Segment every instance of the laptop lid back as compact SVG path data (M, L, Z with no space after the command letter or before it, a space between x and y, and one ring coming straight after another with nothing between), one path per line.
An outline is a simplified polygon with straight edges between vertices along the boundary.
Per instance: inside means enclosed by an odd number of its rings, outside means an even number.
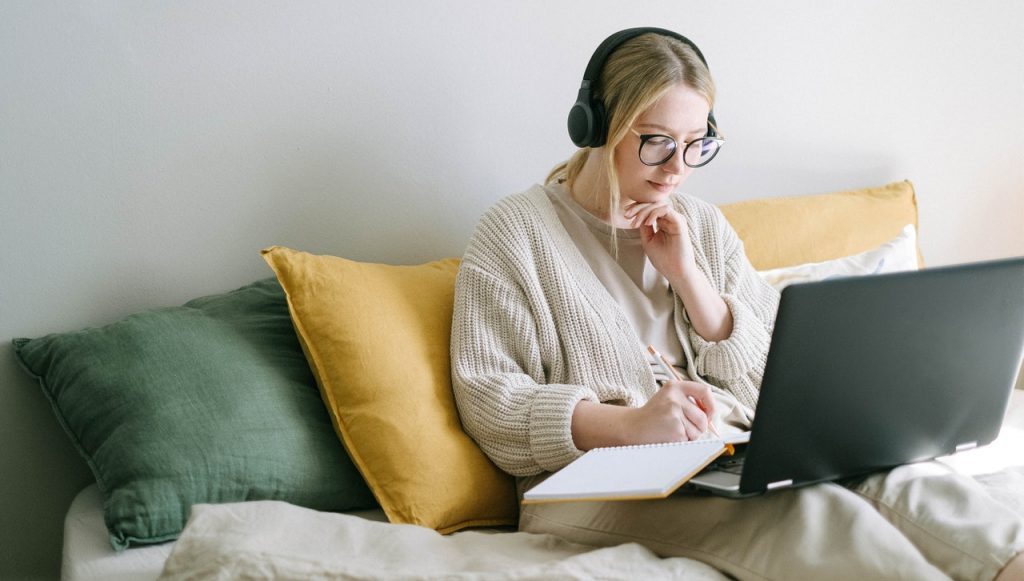
M740 487L742 493L759 492L779 486L833 480L942 455L991 442L997 436L1024 350L1024 261L1024 257L909 272L839 279L788 286L782 293Z

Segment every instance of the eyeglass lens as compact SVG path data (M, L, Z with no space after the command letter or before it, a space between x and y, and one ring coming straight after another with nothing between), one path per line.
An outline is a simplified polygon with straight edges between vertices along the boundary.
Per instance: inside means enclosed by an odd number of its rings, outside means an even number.
M639 155L642 162L647 165L659 165L668 161L676 151L678 146L675 140L668 136L655 135L643 140L639 151ZM709 138L701 138L688 143L683 152L683 162L690 167L699 167L709 162L717 153L720 147L720 141Z

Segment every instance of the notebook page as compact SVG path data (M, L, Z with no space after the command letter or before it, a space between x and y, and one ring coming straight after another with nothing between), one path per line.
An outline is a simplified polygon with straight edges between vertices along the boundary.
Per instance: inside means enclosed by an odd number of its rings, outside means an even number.
M668 495L725 451L725 445L719 438L695 441L633 446L597 448L588 452L524 494L524 503L564 500L600 500L662 498Z

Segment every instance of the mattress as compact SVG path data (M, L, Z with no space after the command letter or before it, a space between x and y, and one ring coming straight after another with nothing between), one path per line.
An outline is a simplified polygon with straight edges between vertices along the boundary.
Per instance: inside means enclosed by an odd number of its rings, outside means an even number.
M103 518L102 496L95 482L82 490L74 499L65 517L64 526L64 537L61 578L65 581L151 581L158 578L173 547L173 542L131 548L118 553L111 546ZM347 513L370 520L386 522L386 517L381 509L354 511Z
M77 581L151 581L157 579L171 550L173 542L130 549L119 553L112 548L103 519L102 496L97 486L92 484L80 492L73 501L65 518L62 569L62 579Z

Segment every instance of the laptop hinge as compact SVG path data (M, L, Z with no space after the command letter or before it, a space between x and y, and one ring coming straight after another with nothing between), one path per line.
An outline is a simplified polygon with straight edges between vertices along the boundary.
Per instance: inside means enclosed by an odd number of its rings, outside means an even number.
M976 448L978 444L975 440L971 442L969 442L957 445L955 448L955 452L960 452L971 449Z
M793 479L787 479L786 480L782 480L769 483L766 487L767 490L771 490L777 488L789 486L793 484Z

